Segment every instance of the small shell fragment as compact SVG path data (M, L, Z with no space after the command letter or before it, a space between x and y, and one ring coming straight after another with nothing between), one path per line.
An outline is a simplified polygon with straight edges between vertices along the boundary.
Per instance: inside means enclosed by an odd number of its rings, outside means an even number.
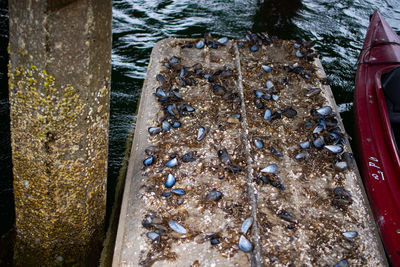
M184 189L172 189L171 192L177 195L185 195L186 193Z
M261 98L264 94L265 93L259 90L254 90L254 94L257 98Z
M153 226L157 224L161 224L162 223L162 219L160 217L153 215L147 214L143 220L142 222L142 226L149 229Z
M265 100L270 100L272 97L270 94L266 93L265 93L260 97Z
M169 188L173 187L176 181L175 177L171 174L168 174L168 175L165 182L165 186L168 188Z
M253 217L249 217L242 223L241 228L241 233L246 234L252 225L253 223L253 219L254 221Z
M225 147L224 149L222 149L218 150L217 155L218 153L218 157L222 163L229 165L231 164L231 160L229 155Z
M323 131L324 129L324 127L320 124L319 124L314 128L313 133L319 133Z
M253 101L255 105L258 109L264 109L264 104L260 98L255 97Z
M344 161L338 161L340 162L336 162L334 165L335 170L340 171L341 171L341 172L346 170L348 167L346 162Z
M209 194L208 193L205 199L208 201L212 200L213 201L220 201L218 200L222 199L223 195L219 190L218 192L215 188L211 190Z
M162 124L162 130L167 131L169 131L171 127L171 124L167 121L163 121Z
M299 144L302 149L306 149L310 148L310 142L309 141L306 141L302 142Z
M301 53L300 50L296 50L296 54L295 52L296 56L296 57L300 58L304 57L304 54Z
M143 161L144 166L145 164L145 166L149 166L154 162L154 158L155 157L151 156L147 158Z
M251 243L245 236L241 235L240 239L239 240L239 244L238 242L239 249L240 249L245 252L251 252L253 248L252 244Z
M346 189L343 187L339 186L335 188L334 187L333 193L334 193L336 197L344 199L347 199L352 197L352 194Z
M269 148L271 152L275 157L279 158L283 157L283 153L277 148L274 146L270 146Z
M271 72L272 71L272 67L266 65L262 65L262 69L267 72Z
M275 164L271 164L267 166L261 170L261 172L266 173L274 173L278 170L278 166Z
M264 147L264 143L261 139L257 138L254 138L253 143L254 144L256 148L261 149Z
M307 159L309 157L309 153L307 152L303 152L298 154L294 157L298 160Z
M216 245L220 243L219 238L218 237L214 237L210 239L211 246L212 245Z
M306 94L306 97L311 97L317 95L321 92L321 89L319 88L313 88L309 90L308 90Z
M189 152L183 155L181 159L182 159L182 161L186 163L188 162L192 162L196 160L195 156L194 158L195 154L192 150L191 152Z
M165 166L168 167L172 168L173 167L178 165L178 162L176 157L174 157L174 158L170 160L167 162L166 162Z
M344 151L344 150L343 146L339 145L325 145L324 148L328 149L330 151L334 154L338 154Z
M162 88L158 87L156 90L155 95L159 98L165 97L167 96L165 92Z
M259 50L259 47L255 44L251 46L250 49L251 52L255 52Z
M283 210L279 210L279 213L278 211L277 215L284 220L289 221L287 222L297 223L297 219L294 213L290 211L282 209Z
M342 233L342 234L347 240L351 241L358 236L358 233L355 231L350 231L346 232Z
M273 82L269 80L266 82L266 86L267 90L271 90L274 86Z
M158 233L154 232L148 232L146 235L148 238L152 240L152 242L158 242L160 239L160 235Z
M179 62L179 58L175 56L172 56L169 61L170 64L178 63Z
M181 125L182 124L178 121L174 121L176 122L173 122L172 127L175 128L179 128Z
M320 136L318 137L313 141L313 145L317 148L321 148L321 150L324 145L324 141L322 137Z
M168 223L171 229L176 232L180 234L186 234L187 232L187 230L181 225L175 221L169 221Z
M269 121L271 118L272 113L270 109L268 108L267 108L264 114L264 120Z
M203 140L206 134L206 131L204 127L202 126L200 126L198 130L197 139L197 141L199 141Z
M155 135L161 132L162 130L162 128L160 127L151 127L147 129L149 130L148 131L151 136Z
M195 46L197 49L201 49L204 48L205 45L204 40L199 40L195 45Z
M345 259L344 259L340 261L335 264L334 267L350 267L350 266L349 262Z
M297 115L297 111L294 109L290 107L291 108L285 108L287 109L283 110L282 114L288 118L292 118L296 116Z
M228 42L228 38L227 37L223 37L217 40L218 44L224 45Z
M332 108L329 106L326 106L322 107L316 110L317 113L322 116L326 116L330 114L332 112Z

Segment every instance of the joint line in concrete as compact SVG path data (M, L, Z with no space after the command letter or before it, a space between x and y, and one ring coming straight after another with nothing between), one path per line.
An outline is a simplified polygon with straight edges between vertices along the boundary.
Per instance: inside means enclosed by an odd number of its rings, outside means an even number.
M257 222L257 196L256 189L253 184L253 173L252 168L253 164L250 152L251 148L250 143L248 137L248 130L246 106L243 104L241 105L243 133L242 137L244 145L244 149L246 154L247 160L247 178L248 192L250 201L251 209L251 215L253 218L253 243L254 247L251 258L251 267L255 266L259 267L265 265L263 262L262 251L262 247L260 242L259 233ZM238 89L241 97L244 102L244 93L242 79L240 56L237 44L234 45L235 51L235 60L236 66L238 73Z

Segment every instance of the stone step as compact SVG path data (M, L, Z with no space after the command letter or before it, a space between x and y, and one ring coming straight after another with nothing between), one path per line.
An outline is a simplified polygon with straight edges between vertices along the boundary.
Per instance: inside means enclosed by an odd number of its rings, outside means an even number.
M381 266L387 264L357 168L330 88L326 83L326 77L320 62L305 46L289 41L274 40L271 44L266 38L254 46L247 41L228 41L225 45L209 42L216 47L196 48L198 40L168 38L159 42L154 47L142 91L135 133L130 158L113 262L113 266L309 266L333 266L338 263L354 266ZM147 130L151 127L170 128L166 121L172 124L179 121L180 126L151 135ZM155 157L153 163L146 167L143 161L151 156ZM169 97L154 95L158 87L163 90ZM325 147L316 148L312 142L325 141ZM299 144L306 141L311 143L311 148L301 148ZM178 161L176 166L168 166L174 158ZM167 176L176 182L166 185ZM343 149L335 154L330 150ZM346 170L340 170L341 165L347 166Z

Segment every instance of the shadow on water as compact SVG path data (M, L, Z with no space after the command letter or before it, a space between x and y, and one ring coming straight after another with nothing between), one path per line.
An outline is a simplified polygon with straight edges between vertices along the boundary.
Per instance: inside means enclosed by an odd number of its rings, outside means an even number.
M298 16L298 11L303 7L301 0L267 0L259 2L259 7L254 17L254 24L252 30L255 32L267 32L271 36L276 36L281 39L294 39L294 37L298 37L302 36L303 32L296 25L293 21L294 17Z

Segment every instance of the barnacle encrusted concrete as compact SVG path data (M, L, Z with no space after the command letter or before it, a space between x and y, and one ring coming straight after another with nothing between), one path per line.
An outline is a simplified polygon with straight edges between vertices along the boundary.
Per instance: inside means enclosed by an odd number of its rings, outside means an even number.
M326 78L319 60L309 60L297 57L294 42L276 40L271 43L260 45L251 51L249 42L229 41L216 49L208 47L198 49L194 47L198 40L167 39L157 43L153 50L142 93L128 171L113 262L114 266L333 266L338 263L354 266L383 266L387 264L357 169L352 167L351 152L330 88L324 83ZM318 124L326 124L325 129L315 134L343 144L345 152L339 156L333 154L325 147L300 149L300 142L316 139L312 132ZM349 168L344 171L335 170L334 162L344 160L345 155L349 156ZM328 116L317 116L315 111L324 106L332 106L333 113ZM213 189L222 192L222 197L217 201L207 200L207 196ZM277 164L277 173L267 174L260 170L271 164ZM165 180L170 173L176 178L176 183L170 188L165 187ZM187 231L179 233L170 226L170 221L178 222ZM157 134L149 134L148 127L164 126L164 130ZM241 232L243 222L248 219L253 221L249 231ZM195 161L185 162L181 156L193 151ZM207 132L203 140L198 140L198 130L202 126ZM169 167L164 164L175 156L178 162L177 166ZM154 156L154 163L144 167L143 159ZM171 123L177 120L182 123L179 128L169 127L166 121ZM186 194L178 196L170 189L183 189ZM265 146L257 149L253 140L261 140ZM357 232L356 237L349 239L342 235ZM267 81L273 81L274 89L266 89ZM252 247L240 242L244 237L250 241ZM169 98L165 98L158 87L169 93ZM270 118L264 114L267 108L271 110ZM300 152L307 156L296 159ZM189 113L185 106L195 108ZM222 157L223 149L229 156ZM309 53L303 47L301 53ZM262 98L256 90L263 92Z
M16 266L62 266L69 265L86 266L95 264L100 250L104 231L107 167L111 56L111 1L76 1L58 10L52 11L48 9L47 1L11 1L9 3L10 24L9 63L9 82L14 190L16 214L17 241L15 249Z

